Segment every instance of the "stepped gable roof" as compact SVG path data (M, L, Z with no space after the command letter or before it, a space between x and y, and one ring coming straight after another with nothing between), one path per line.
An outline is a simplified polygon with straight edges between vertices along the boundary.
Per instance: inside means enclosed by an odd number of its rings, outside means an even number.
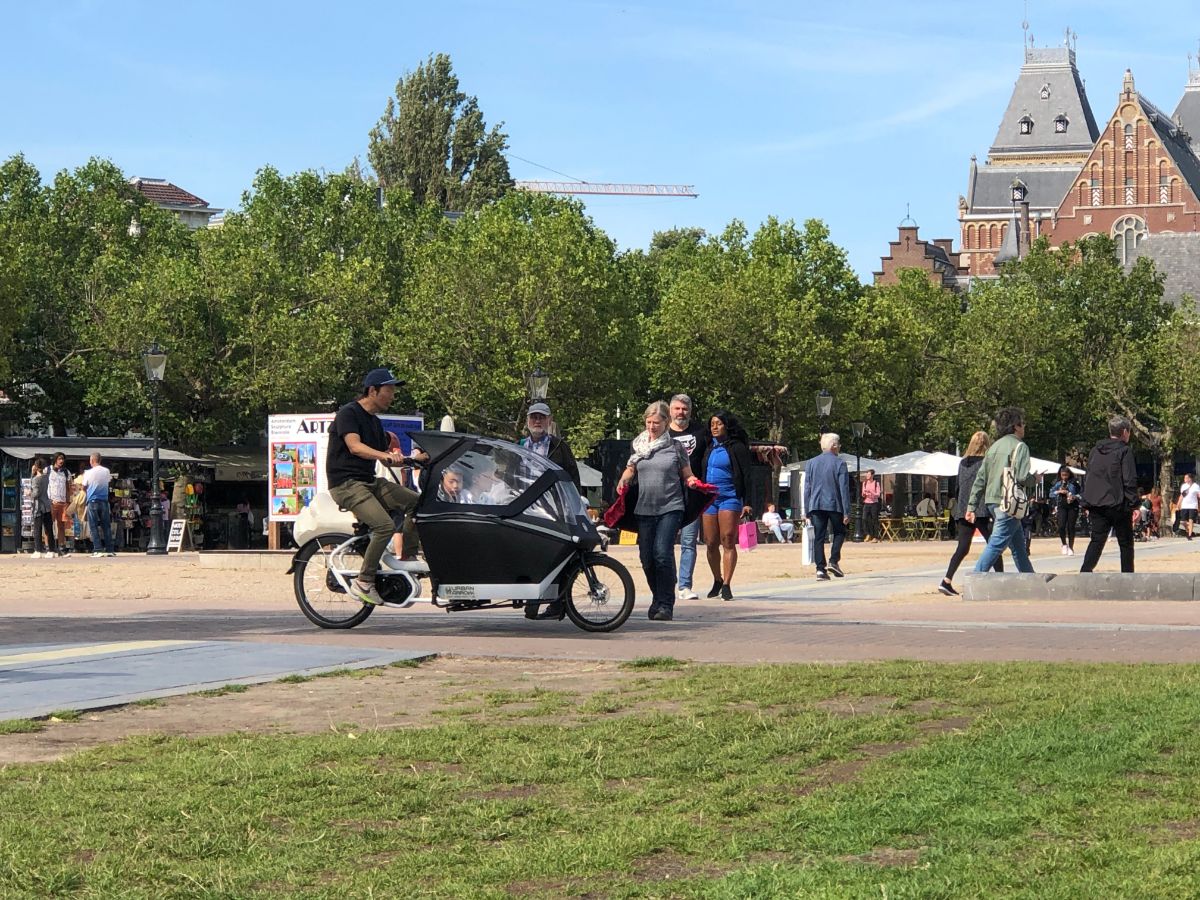
M1138 93L1137 97L1143 113L1155 131L1163 147L1194 194L1200 199L1200 161L1193 149L1188 133L1145 97Z
M1164 298L1178 307L1186 296L1190 296L1193 300L1200 299L1200 233L1166 233L1160 232L1147 235L1137 244L1128 268L1139 258L1148 257L1154 262L1157 270L1165 276L1164 289Z
M1025 58L1008 105L989 153L989 159L1009 155L1075 152L1088 153L1100 135L1075 62L1075 51L1069 47L1053 48L1025 47ZM1065 116L1068 124L1064 132L1056 131L1055 120L1060 116ZM1021 120L1027 117L1033 122L1027 133L1022 133Z
M1081 165L1051 166L984 166L974 169L968 195L970 199L968 213L1003 214L1012 215L1011 187L1013 180L1018 178L1027 186L1027 197L1031 210L1057 210L1081 170Z
M1188 133L1194 147L1200 145L1200 70L1192 69L1189 73L1189 79L1184 92L1172 116Z
M162 206L174 208L189 208L204 209L209 207L208 202L164 179L134 177L130 179L130 183L140 192L155 204Z

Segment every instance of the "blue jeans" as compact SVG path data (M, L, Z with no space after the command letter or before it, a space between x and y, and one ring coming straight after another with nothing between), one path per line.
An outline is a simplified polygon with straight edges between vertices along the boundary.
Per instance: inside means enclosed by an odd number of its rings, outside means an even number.
M676 571L674 553L674 540L683 518L683 511L679 510L656 516L638 516L638 540L641 565L652 593L651 610L673 611L675 597Z
M993 515L993 529L987 543L974 568L974 572L981 573L988 571L1007 547L1011 552L1018 571L1024 573L1034 572L1027 553L1022 520L1007 515L994 504L987 504Z
M93 552L115 552L111 524L111 508L108 500L88 502L87 507L87 513L93 548ZM101 542L101 535L103 535L103 546Z
M683 527L680 536L680 554L678 568L678 588L683 589L691 589L696 557L696 549L698 536L700 528L700 517Z

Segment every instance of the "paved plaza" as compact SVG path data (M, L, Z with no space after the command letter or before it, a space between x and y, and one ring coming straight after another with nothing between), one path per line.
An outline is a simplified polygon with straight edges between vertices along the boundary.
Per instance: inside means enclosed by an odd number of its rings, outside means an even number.
M0 718L44 713L54 709L98 707L146 697L344 667L382 665L400 658L436 653L469 656L622 660L662 655L708 662L827 663L905 658L935 661L1039 660L1184 662L1200 660L1200 604L1160 601L1076 601L967 603L934 591L952 546L947 542L904 545L848 545L844 561L847 578L817 583L793 546L763 546L741 558L735 602L705 599L679 604L674 623L648 622L643 582L633 547L613 551L632 570L639 588L638 609L622 629L609 635L590 635L564 622L529 622L515 609L449 614L422 603L408 610L381 610L351 631L325 631L308 624L294 604L284 555L259 560L253 568L216 567L195 557L39 560L6 557L0 564L6 590L0 606ZM1167 540L1137 546L1140 571L1191 572L1200 567L1200 543ZM1039 572L1077 572L1079 559L1059 556L1056 541L1037 541L1033 559ZM1099 570L1115 571L1115 554L1108 554ZM696 587L704 589L702 557ZM251 564L246 557L228 566Z

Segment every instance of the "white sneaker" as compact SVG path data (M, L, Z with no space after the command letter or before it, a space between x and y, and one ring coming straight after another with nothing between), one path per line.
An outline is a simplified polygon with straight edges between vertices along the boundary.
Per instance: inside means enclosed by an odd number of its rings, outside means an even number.
M356 578L350 580L351 589L354 596L365 604L375 606L382 605L384 601L373 582L368 585L361 582Z
M91 558L102 558L106 555L101 552L94 552L91 554Z
M42 554L41 553L37 551L33 551L30 555L30 557L34 559L41 558Z
M1068 546L1066 555L1070 557L1076 556L1075 555L1074 550L1069 547Z
M1068 555L1069 547L1064 543L1061 547L1061 555L1066 556Z
M699 599L699 595L694 591L689 588L679 588L676 595L678 600L684 601L689 600L695 600Z
M107 557L116 557L116 553L114 552L109 552L105 554L103 554Z

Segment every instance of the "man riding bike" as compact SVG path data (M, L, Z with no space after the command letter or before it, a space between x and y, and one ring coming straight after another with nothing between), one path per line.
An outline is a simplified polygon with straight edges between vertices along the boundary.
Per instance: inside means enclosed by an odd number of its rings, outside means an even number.
M418 500L417 493L392 481L376 476L374 464L399 465L409 460L427 461L427 456L420 452L406 458L400 449L389 449L389 438L378 416L393 403L396 387L405 384L385 368L375 368L364 377L362 396L340 408L328 433L326 466L330 497L370 529L370 539L359 575L350 583L353 594L364 603L378 605L384 602L374 583L381 558L395 529L390 511L401 510L405 515L403 531L403 560L415 560L418 546L413 513Z

